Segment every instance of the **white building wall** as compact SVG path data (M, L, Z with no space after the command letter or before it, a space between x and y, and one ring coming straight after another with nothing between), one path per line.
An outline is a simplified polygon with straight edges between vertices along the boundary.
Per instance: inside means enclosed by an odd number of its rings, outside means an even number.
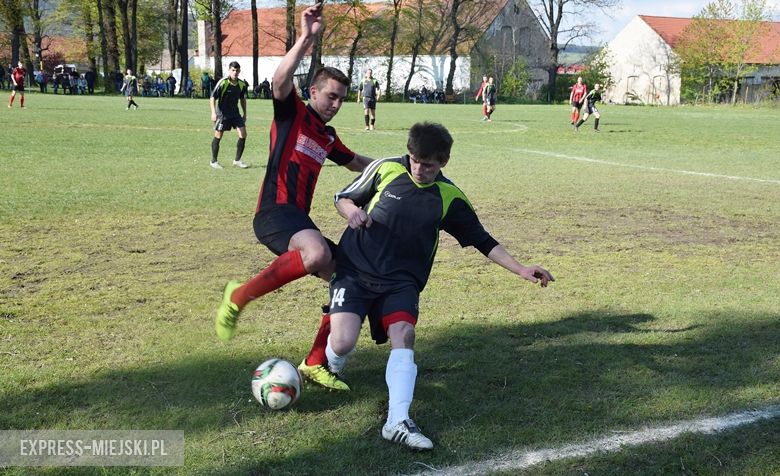
M633 103L675 105L680 104L680 75L672 72L676 56L669 45L638 16L622 29L608 45L613 58L613 63L610 69L615 82L605 93L605 99L618 103Z
M415 67L416 71L409 86L411 90L419 90L424 85L431 91L438 89L443 90L449 69L450 59L448 55L430 56L418 56ZM369 68L373 70L373 75L380 83L380 88L383 94L386 90L386 85L382 83L386 80L388 58L381 56L355 58L352 81L354 88ZM470 88L470 59L467 55L457 58L455 76L453 80L453 88L457 94ZM411 56L394 57L393 70L393 90L398 93L402 91L411 67ZM227 71L230 62L237 61L242 69L240 77L253 84L252 57L242 57L226 56L222 58L223 71ZM282 57L259 57L258 62L258 77L260 82L267 78L270 82L277 67L281 61ZM327 66L336 67L346 73L348 69L349 57L331 56L322 56L322 63ZM305 74L308 70L310 57L305 57L301 63L296 73Z

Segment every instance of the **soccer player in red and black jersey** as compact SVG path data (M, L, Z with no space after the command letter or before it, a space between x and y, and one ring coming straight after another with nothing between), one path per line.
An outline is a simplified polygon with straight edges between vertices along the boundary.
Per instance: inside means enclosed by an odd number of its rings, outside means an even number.
M17 67L12 70L11 77L11 87L12 91L9 99L8 108L12 108L15 96L18 91L20 94L20 107L25 108L24 101L25 103L24 84L26 73L23 63L19 60Z
M583 78L579 76L576 83L572 86L570 96L570 102L572 107L571 116L571 124L574 125L578 121L583 99L588 94L587 85L583 82Z
M333 251L336 245L325 239L309 215L310 208L319 173L324 162L328 159L353 171L362 171L371 162L370 158L354 153L341 142L334 128L326 124L338 113L346 97L350 80L336 68L324 67L315 74L310 87L310 100L306 106L296 93L293 84L293 74L307 50L313 45L322 27L322 5L318 3L302 12L301 35L279 64L273 78L273 95L274 117L271 129L270 154L258 201L253 225L257 239L279 257L256 276L245 283L231 281L226 285L221 306L217 312L215 327L218 335L223 340L229 340L233 335L239 314L249 302L308 274L315 274L327 281L335 268ZM324 355L329 329L329 315L325 314L312 352ZM340 384L342 390L348 390L347 386L326 371L320 366L314 369L304 367L304 373L311 378L311 373L331 380L331 386Z

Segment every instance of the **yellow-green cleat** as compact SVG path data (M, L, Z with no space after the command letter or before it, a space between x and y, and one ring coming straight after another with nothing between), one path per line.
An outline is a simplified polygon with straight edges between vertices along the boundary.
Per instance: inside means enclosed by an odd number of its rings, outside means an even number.
M323 365L306 365L306 359L304 359L298 367L301 374L309 380L327 389L339 391L350 391L350 388L348 384L339 378L339 376Z
M242 283L234 280L227 283L224 290L222 303L218 309L215 321L215 328L217 335L221 340L226 341L230 340L233 336L237 323L240 311L237 305L231 302L231 297L234 290L241 286Z

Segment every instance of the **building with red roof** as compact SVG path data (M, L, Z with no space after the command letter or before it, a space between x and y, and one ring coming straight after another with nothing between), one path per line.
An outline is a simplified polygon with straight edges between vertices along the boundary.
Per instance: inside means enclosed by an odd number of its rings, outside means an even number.
M677 57L675 50L685 30L694 19L640 15L635 18L608 43L613 62L611 72L615 82L605 93L605 98L620 103L634 103L668 105L680 104L681 79L676 67ZM757 40L758 44L748 53L747 62L757 67L756 71L742 81L738 93L740 98L748 102L758 97L757 93L780 80L780 22L768 22L765 31Z

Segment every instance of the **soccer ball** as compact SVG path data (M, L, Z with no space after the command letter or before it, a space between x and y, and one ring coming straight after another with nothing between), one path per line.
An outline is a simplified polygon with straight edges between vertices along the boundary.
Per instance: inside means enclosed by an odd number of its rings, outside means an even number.
M252 382L252 391L254 396L263 406L272 410L281 410L289 407L295 403L300 395L302 379L298 369L291 363L285 360L273 358L264 362L255 370Z

